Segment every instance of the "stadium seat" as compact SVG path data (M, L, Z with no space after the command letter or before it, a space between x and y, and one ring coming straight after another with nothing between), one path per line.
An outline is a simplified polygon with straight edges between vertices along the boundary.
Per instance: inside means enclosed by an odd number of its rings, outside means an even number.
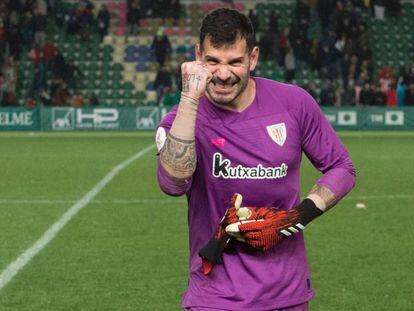
M123 75L123 79L126 81L135 81L136 74L132 72L125 72Z
M156 91L153 91L149 90L151 91L147 91L146 96L147 94L147 101L150 102L156 102L157 98L157 94Z
M143 72L147 71L148 68L147 67L146 63L138 63L135 67L136 71L139 72Z
M144 92L146 89L146 82L144 81L136 81L135 87L137 91Z
M134 72L135 70L135 63L126 63L128 64L124 64L124 71L127 72Z

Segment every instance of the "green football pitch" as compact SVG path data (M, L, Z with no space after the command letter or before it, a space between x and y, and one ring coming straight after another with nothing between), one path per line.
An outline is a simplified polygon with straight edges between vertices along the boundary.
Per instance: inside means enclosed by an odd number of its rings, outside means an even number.
M156 182L156 157L153 145L153 133L100 133L0 133L0 310L180 310L181 297L186 287L188 264L188 246L186 204L184 198L172 198L161 193ZM414 286L414 205L414 132L341 132L340 136L349 150L357 169L357 186L340 204L307 227L305 236L316 295L311 304L311 310L414 310L413 290ZM305 159L302 168L302 194L306 194L319 175ZM362 203L365 208L357 208L357 203Z

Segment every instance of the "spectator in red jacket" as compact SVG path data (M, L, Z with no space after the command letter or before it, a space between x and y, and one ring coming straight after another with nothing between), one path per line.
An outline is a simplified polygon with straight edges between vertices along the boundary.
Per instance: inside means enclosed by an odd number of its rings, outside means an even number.
M49 70L52 68L53 63L58 51L57 50L56 46L52 43L54 42L47 41L44 45L42 51L43 49L43 55L46 65L46 69Z
M29 57L32 61L35 66L36 69L39 65L44 59L43 51L40 47L40 46L36 44L30 51L29 53Z

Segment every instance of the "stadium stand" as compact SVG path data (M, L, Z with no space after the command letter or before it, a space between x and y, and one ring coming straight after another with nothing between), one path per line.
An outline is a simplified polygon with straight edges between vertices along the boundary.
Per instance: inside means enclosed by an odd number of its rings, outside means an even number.
M330 1L336 5L326 6L327 1L290 0L280 1L159 1L115 1L111 0L79 1L55 1L55 6L44 0L19 2L1 0L0 40L2 73L0 77L1 94L0 101L2 106L71 105L71 99L81 94L84 105L121 106L161 105L167 93L169 99L176 98L180 87L180 65L183 61L194 59L194 45L198 40L198 24L205 13L219 7L230 7L249 14L256 29L258 43L266 60L260 62L254 74L276 80L294 83L304 87L323 105L414 105L409 99L413 98L414 72L414 2L408 1L371 1L371 6L365 6L370 1L348 0ZM162 65L154 51L154 38L158 35L165 35L171 46L165 54L168 70L164 71L164 77L173 83L161 83L157 78ZM104 4L108 10L107 22L100 10ZM390 72L394 79L385 79L381 72ZM57 66L55 54L58 50L61 64ZM51 45L46 53L45 42ZM360 102L361 91L365 100ZM398 91L405 96L397 96Z

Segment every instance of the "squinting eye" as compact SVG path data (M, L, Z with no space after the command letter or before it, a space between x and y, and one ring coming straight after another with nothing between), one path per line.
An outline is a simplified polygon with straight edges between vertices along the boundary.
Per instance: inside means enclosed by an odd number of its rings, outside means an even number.
M211 60L207 62L209 63L207 64L211 65L215 65L218 63L215 61Z

